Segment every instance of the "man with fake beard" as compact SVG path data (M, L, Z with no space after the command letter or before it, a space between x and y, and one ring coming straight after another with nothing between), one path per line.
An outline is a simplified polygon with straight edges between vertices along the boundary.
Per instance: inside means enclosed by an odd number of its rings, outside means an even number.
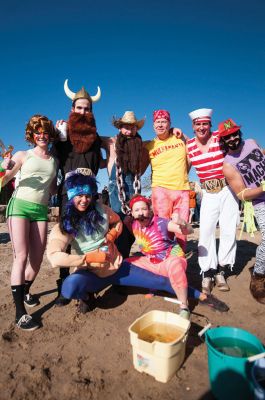
M168 278L171 286L180 301L180 315L184 318L188 319L190 315L187 298L191 298L199 300L200 304L209 306L219 311L224 312L229 311L227 305L212 295L207 295L188 285L187 281L186 272L187 262L183 251L176 238L176 233L180 233L183 235L187 235L193 232L192 227L188 224L176 213L174 221L169 218L162 218L154 215L151 209L151 201L142 195L134 195L129 203L133 219L129 217L125 219L125 223L134 236L142 254L141 256L135 256L131 257L126 260L138 267L151 272ZM142 280L144 284L144 275Z
M126 111L121 118L113 118L112 124L119 129L119 133L114 137L101 137L102 141L102 148L105 148L107 159L107 169L109 177L109 197L111 209L120 216L122 220L131 212L127 203L134 194L140 193L141 189L141 184L140 179L142 172L141 162L142 158L142 150L143 146L141 137L138 132L144 125L145 119L137 120L133 111ZM116 242L117 246L124 259L129 256L131 247L134 241L134 237L130 233L125 225L123 231Z
M265 161L264 152L253 139L242 140L242 134L240 128L231 118L219 124L218 129L219 134L227 152L227 154L224 159L223 170L224 175L230 187L241 201L246 202L252 202L256 219L261 233L262 240L256 251L256 259L250 283L250 291L253 297L260 303L265 304ZM245 207L244 212L247 212L247 207Z
M101 137L102 145L106 152L107 158L107 167L109 178L109 191L111 208L124 220L125 216L131 213L127 203L133 195L141 193L141 183L140 179L147 168L150 161L148 153L145 147L150 141L143 141L138 132L144 125L145 119L137 120L133 111L126 111L121 118L113 118L112 124L119 129L119 133L114 137ZM125 259L129 256L131 247L134 241L134 237L129 233L125 225L123 231L116 242L117 247ZM174 136L175 140L183 135L181 130L173 127L170 131L170 135Z
M140 195L136 195L129 202L133 219L131 226L132 231L143 255L129 258L128 261L139 267L150 271L156 274L160 274L169 278L171 285L180 301L180 316L189 320L190 315L187 298L188 288L186 273L187 263L184 252L177 242L174 233L181 233L185 235L193 232L192 228L183 219L179 218L173 222L172 220L155 216L152 213L150 200L145 197Z
M96 96L90 96L86 90L82 87L82 89L76 93L70 91L68 87L68 80L66 80L64 87L66 95L72 100L72 106L67 125L63 120L57 122L56 126L60 132L60 142L57 142L55 146L59 160L63 178L67 172L75 170L77 168L90 168L92 172L95 176L99 169L101 157L100 150L101 141L97 133L95 119L92 110L92 104L100 99L101 93L99 87Z
M202 187L202 199L200 213L200 229L198 249L198 259L203 277L202 282L202 291L207 294L211 292L214 282L219 290L224 291L228 291L229 287L226 281L226 276L228 269L233 267L235 261L236 251L236 229L238 217L238 201L226 183L222 170L225 153L223 148L220 144L220 139L217 133L211 132L211 121L212 109L206 109L205 108L195 110L189 114L191 119L195 137L187 141L187 146L188 160L195 168ZM216 225L219 220L220 234L218 256L216 253L216 237L215 239Z
M57 122L56 126L60 133L60 141L54 144L52 151L53 155L59 159L59 167L62 177L62 181L58 191L59 199L61 210L61 214L63 214L65 205L67 201L67 196L63 185L66 174L71 171L82 168L90 169L92 174L96 175L100 166L101 156L100 150L101 142L99 135L97 133L95 119L92 110L92 104L100 99L101 94L99 86L96 96L92 96L83 88L76 93L72 92L68 87L68 80L66 80L64 86L65 93L72 101L72 106L69 118L68 123L61 120ZM56 305L61 306L68 304L69 300L64 298L61 294L61 288L63 280L69 275L69 268L60 268L60 277L57 281L58 289L58 297L56 300Z

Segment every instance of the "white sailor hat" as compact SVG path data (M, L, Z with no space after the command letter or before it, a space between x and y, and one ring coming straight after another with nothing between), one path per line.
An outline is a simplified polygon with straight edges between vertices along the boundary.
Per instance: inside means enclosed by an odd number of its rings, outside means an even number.
M193 111L189 113L189 115L193 122L198 121L203 122L207 122L211 121L211 118L213 111L212 109L202 108Z

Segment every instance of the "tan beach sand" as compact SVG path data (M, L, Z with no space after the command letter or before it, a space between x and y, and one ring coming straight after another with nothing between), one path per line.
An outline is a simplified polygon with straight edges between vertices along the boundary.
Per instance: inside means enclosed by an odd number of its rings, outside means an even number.
M124 296L109 289L98 298L96 309L85 315L77 315L75 301L63 308L54 307L54 300L56 296L56 281L59 272L51 269L45 256L41 270L32 289L32 293L37 293L40 297L40 306L29 310L43 325L41 329L33 332L23 332L14 327L14 309L9 285L12 251L6 224L2 223L0 227L0 278L1 284L0 301L1 331L0 342L1 358L0 381L0 400L31 400L77 400L104 399L180 400L211 399L208 376L206 345L198 338L197 333L209 320L214 325L226 325L240 327L254 333L265 343L265 306L256 302L249 293L249 284L250 278L249 269L254 263L256 245L259 241L259 232L253 240L244 234L238 244L237 261L233 277L229 277L230 292L222 293L215 289L213 293L230 305L229 313L218 313L202 305L192 304L192 324L187 345L186 357L183 366L167 384L159 383L151 376L137 372L132 364L132 351L129 339L128 327L138 317L151 309L178 311L177 305L166 302L159 296L148 299L141 293ZM198 234L198 229L189 239L189 250L193 250L193 255L189 260L188 275L192 282L198 287L200 281L196 250Z

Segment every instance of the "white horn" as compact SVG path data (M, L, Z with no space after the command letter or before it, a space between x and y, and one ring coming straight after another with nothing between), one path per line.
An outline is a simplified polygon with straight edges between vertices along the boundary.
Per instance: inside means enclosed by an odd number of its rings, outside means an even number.
M74 97L75 97L75 93L70 90L68 86L68 79L66 79L64 85L64 89L65 93L67 96L68 97L73 101Z
M91 96L91 98L92 102L96 102L100 99L101 95L101 91L99 85L97 88L97 94L95 96Z

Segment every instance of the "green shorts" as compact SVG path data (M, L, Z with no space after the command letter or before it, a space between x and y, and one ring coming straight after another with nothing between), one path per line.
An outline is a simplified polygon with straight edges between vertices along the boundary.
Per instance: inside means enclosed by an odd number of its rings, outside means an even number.
M37 221L48 221L48 206L36 203L31 202L21 199L12 197L9 201L6 212L6 218L11 217L18 217L31 220L30 221L30 222Z

